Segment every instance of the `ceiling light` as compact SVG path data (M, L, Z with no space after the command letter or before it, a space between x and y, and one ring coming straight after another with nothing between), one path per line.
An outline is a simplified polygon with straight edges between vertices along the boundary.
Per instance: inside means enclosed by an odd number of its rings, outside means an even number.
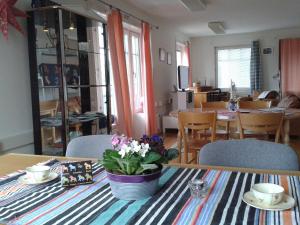
M49 30L48 24L45 20L43 27L43 31L45 32L48 32Z
M180 0L180 1L186 9L187 9L192 12L199 11L206 9L206 2L205 4L204 0Z
M74 30L75 28L74 24L75 23L71 22L69 28L69 30Z
M223 22L219 22L215 21L217 22L210 22L208 23L208 27L216 34L225 34L225 30Z
M74 22L73 21L71 12L69 12L69 24L70 22L69 30L74 30L75 28Z

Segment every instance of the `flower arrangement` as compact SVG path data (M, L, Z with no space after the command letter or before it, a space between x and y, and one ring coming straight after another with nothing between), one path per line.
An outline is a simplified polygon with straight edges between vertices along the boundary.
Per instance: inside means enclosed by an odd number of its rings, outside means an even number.
M178 149L165 149L162 138L157 135L150 136L144 135L139 141L129 138L125 136L114 135L112 138L112 143L113 149L106 149L103 155L103 160L101 160L101 163L105 168L108 171L115 174L136 175L149 174L162 169L162 163L166 163L170 160L178 156Z

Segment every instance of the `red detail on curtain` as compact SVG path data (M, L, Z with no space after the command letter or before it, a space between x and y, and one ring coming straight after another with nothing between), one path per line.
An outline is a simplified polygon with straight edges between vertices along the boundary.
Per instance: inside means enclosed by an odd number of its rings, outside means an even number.
M145 90L145 113L146 127L146 131L148 135L152 135L157 133L157 129L156 118L154 100L154 88L153 81L152 62L151 57L150 36L150 27L148 23L142 22L142 72Z
M192 87L192 70L191 63L190 48L190 42L187 42L186 46L186 50L187 60L189 68L189 87Z
M300 81L300 39L282 39L284 40L280 40L280 60L281 80L281 84L283 96L289 93L297 94L300 94L300 85L299 87Z
M112 11L108 14L107 21L108 34L110 53L111 61L113 73L115 88L115 93L116 97L118 118L117 127L118 131L124 134L129 137L132 137L132 116L130 100L129 88L127 75L125 54L124 49L124 34L122 22L122 18L121 13L117 10L110 10Z

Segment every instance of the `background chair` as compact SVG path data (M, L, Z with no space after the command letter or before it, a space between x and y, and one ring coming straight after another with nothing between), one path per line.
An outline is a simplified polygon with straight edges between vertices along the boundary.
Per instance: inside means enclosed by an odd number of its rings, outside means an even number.
M257 100L259 101L239 101L238 104L240 109L264 109L269 108L271 107L271 103L273 102L269 101L261 101Z
M214 102L201 102L201 107L203 111L214 110L218 110L222 109L226 110L228 107L228 102L222 101L216 101ZM229 137L229 129L230 125L231 125L229 121L217 121L216 124L216 135L218 136L222 135L224 139L224 135L225 135L225 139L228 139ZM231 123L233 124L232 121Z
M199 151L202 146L210 141L212 142L215 140L216 130L216 112L179 112L178 119L178 125L179 129L178 138L178 147L181 151L181 144L183 139L184 149L184 163L196 162L197 158L197 151ZM188 162L188 153L192 153L192 159ZM208 131L210 131L210 136L207 140L207 135L204 134ZM179 154L179 160L181 163L181 154Z
M204 109L227 109L228 105L228 102L221 101L218 101L214 102L201 102L201 108Z
M249 131L251 132L268 134L271 133L275 133L275 142L279 142L281 128L282 126L284 116L283 113L242 113L238 112L237 115L238 127L240 135L240 139L244 139L245 137L245 131Z
M299 163L297 155L292 148L286 145L265 141L247 139L245 140L239 140L217 141L213 143L210 143L204 146L199 153L199 163L202 165L220 166L235 167L239 167L260 169L277 170L299 170Z
M91 158L95 158L102 159L103 152L107 149L112 149L111 139L113 135L91 135L87 136L82 136L72 139L69 143L67 147L66 153L66 157L76 157Z

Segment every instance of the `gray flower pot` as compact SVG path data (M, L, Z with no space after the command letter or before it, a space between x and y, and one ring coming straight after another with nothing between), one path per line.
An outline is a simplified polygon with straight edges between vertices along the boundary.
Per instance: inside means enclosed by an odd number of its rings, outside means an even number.
M136 200L143 199L149 197L153 195L157 192L158 188L158 184L159 178L161 175L161 171L156 172L156 173L145 175L119 175L110 173L106 171L110 184L112 193L116 198L126 200Z

